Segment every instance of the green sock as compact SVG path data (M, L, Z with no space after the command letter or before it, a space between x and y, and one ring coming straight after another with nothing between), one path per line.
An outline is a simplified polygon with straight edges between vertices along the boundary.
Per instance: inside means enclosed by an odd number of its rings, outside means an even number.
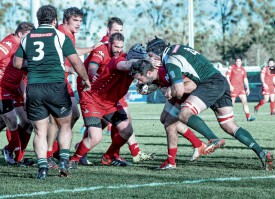
M39 168L47 168L48 167L47 160L46 158L38 158L37 163Z
M263 156L263 153L261 153L263 150L256 142L253 138L249 132L244 129L240 127L239 130L238 128L234 135L235 138L245 145L250 148L257 154L259 158L263 158L260 156Z
M201 118L195 115L192 115L189 119L187 123L187 127L188 126L195 130L201 134L209 140L212 139L216 139L218 138L210 129Z
M61 149L59 153L60 159L69 159L69 153L70 153L69 149Z

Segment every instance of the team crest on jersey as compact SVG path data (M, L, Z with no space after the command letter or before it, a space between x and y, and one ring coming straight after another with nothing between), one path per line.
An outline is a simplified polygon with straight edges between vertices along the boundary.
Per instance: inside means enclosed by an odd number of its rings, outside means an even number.
M165 76L166 81L169 82L169 75L167 73Z
M173 79L175 78L175 74L174 71L170 71L169 73L172 80Z
M2 42L8 45L10 47L12 47L12 43L8 41L4 42Z
M98 51L99 54L103 57L104 57L104 55L103 51Z

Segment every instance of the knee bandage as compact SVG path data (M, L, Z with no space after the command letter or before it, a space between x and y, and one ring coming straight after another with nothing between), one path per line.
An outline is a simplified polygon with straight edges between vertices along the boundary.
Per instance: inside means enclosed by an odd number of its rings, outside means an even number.
M181 104L182 109L183 108L187 108L191 110L194 115L198 115L200 112L200 108L196 105L190 102L186 101L185 102Z

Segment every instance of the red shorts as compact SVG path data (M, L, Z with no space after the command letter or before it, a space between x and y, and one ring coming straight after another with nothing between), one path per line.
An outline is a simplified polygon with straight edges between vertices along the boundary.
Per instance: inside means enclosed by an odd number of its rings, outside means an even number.
M68 80L67 79L66 77L65 81L67 84L67 88L70 95L70 97L75 97L74 93L70 84Z
M0 87L0 100L12 100L14 98L14 94L10 91L4 88Z
M231 97L238 97L240 95L246 94L245 90L243 89L245 88L242 88L234 87L234 90L229 93L231 93Z
M125 97L124 97L119 100L119 104L124 108L128 107L128 104Z
M274 85L268 85L268 87L266 90L263 86L262 89L262 95L266 95L275 94L275 89Z
M102 103L102 101L89 92L85 91L87 92L79 92L79 101L83 118L94 117L101 118L102 120L103 116L113 113L122 109L124 108L118 103L116 104L106 104Z

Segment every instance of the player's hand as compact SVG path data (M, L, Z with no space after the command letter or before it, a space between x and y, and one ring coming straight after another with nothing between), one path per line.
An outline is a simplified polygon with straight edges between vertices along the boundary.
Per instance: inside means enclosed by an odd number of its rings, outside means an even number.
M92 48L94 49L106 43L100 42L98 43L96 43Z
M231 92L234 91L234 88L231 84L230 86L230 90Z
M98 78L99 74L95 74L97 75L93 75L91 79L92 82L95 82Z
M172 97L171 92L171 87L168 87L166 90L164 97L165 96L169 101Z
M264 83L263 86L265 89L268 89L268 85Z
M82 83L85 87L83 91L87 91L91 89L91 85L89 79L85 80L86 81L82 80Z
M150 52L148 53L149 57L149 60L155 68L157 68L161 66L162 66L162 64L160 56L159 56L152 52Z
M250 93L250 89L247 89L246 92L247 97Z

